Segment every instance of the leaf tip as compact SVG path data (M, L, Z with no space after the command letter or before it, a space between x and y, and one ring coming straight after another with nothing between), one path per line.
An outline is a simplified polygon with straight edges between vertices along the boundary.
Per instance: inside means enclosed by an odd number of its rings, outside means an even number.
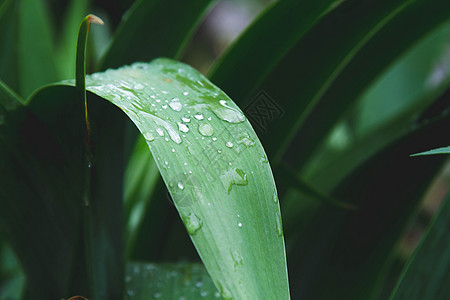
M100 25L104 25L104 21L102 19L95 15L91 14L90 13L87 17L89 23L94 23Z

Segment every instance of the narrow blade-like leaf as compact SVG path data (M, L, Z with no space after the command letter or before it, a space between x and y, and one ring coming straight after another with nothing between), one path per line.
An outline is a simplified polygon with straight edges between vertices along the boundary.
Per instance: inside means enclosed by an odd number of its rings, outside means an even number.
M394 300L401 299L419 300L424 299L444 300L450 298L450 286L448 282L450 275L450 198L448 195L442 204L442 206L430 226L428 231L415 251L400 279L397 286L390 299Z
M137 0L123 17L122 21L115 33L111 43L100 63L100 69L114 68L137 61L148 61L159 56L172 57L178 57L184 49L184 46L207 8L214 1L210 0L186 1L168 0Z

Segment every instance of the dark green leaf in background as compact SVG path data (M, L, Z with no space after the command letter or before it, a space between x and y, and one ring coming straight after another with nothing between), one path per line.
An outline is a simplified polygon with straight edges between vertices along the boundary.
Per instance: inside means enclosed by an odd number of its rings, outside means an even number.
M421 244L418 246L404 271L398 284L390 299L409 299L413 300L425 299L442 300L450 298L450 286L447 281L450 277L450 197L447 196L429 228L427 233L423 238Z

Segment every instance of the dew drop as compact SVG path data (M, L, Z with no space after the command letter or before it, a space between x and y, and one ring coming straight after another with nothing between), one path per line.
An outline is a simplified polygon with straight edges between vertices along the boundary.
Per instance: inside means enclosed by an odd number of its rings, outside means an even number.
M278 211L276 214L276 226L277 234L279 237L283 236L283 232L282 223L281 215Z
M175 150L173 147L171 150L174 154Z
M240 222L237 224L239 228L242 228L243 224Z
M198 127L198 131L204 136L212 136L214 132L214 130L212 126L208 123L203 123Z
M173 98L169 104L170 107L175 111L181 111L182 107L182 105L179 100L179 98Z
M138 83L134 85L134 89L139 90L143 89L144 87L142 84Z
M233 143L229 141L226 143L226 145L228 148L232 148L233 147Z
M204 118L203 114L199 113L200 114L195 114L194 117L195 118L198 120L203 120Z
M146 132L144 133L143 134L143 135L146 140L151 142L152 141L155 139L153 133L151 132Z
M276 205L279 201L278 196L276 190L273 195L273 201Z
M219 105L213 105L212 110L216 115L219 119L226 121L230 123L240 123L244 121L246 119L242 112L241 113L238 109L230 107L226 104L226 100L219 100Z
M177 184L180 189L183 190L184 189L184 185L180 182Z
M186 90L184 93L183 91L183 95L187 96L189 94Z
M156 131L157 132L159 136L164 136L164 132L161 128L157 128Z
M246 173L242 170L238 168L231 168L231 166L226 172L225 170L224 174L220 175L220 178L228 194L232 189L232 185L244 186L248 185L248 182Z
M161 93L166 94L168 94L168 91L162 90Z
M260 162L263 163L268 163L269 162L267 157L265 154L264 156L260 158Z
M191 213L186 216L182 216L182 219L185 225L187 230L190 235L195 235L201 228L203 224L202 220L195 214L193 213Z
M179 131L186 133L190 130L189 129L187 125L183 124L184 123L177 122Z
M249 137L245 137L243 138L239 141L238 140L238 144L242 144L246 146L247 147L255 146L253 145L255 144L253 140L252 141Z
M190 122L190 118L184 117L181 118L183 122L188 123Z
M167 109L168 107L168 105L162 105L163 110L164 109Z
M243 258L241 254L235 249L230 250L231 256L234 262L234 268L236 269L238 265L242 265L243 263Z

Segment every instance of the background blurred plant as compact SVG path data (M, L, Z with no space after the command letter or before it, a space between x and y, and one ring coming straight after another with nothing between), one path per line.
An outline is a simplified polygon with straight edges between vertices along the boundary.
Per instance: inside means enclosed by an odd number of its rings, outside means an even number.
M147 62L162 56L185 61L203 72L239 105L253 125L267 153L277 185L282 213L292 299L449 299L450 291L446 279L450 278L450 241L447 155L409 157L413 154L450 145L444 130L450 125L450 4L449 0L279 1L199 1L184 3L173 1L102 1L2 0L0 4L0 127L1 131L0 158L0 299L62 297L73 291L82 290L90 279L81 276L86 270L74 270L69 274L57 274L59 262L85 261L79 238L62 242L63 233L80 231L68 199L47 210L54 219L44 220L37 194L50 197L72 193L66 198L82 199L81 191L72 190L77 184L41 178L39 164L54 164L55 168L61 167L61 162L49 159L40 149L49 150L44 128L58 125L57 120L37 129L14 115L16 105L8 99L18 99L44 119L47 106L42 106L46 93L35 94L32 102L27 100L38 87L74 77L77 33L80 21L89 11L99 15L106 25L92 30L88 51L88 73L142 61ZM105 200L97 215L99 228L120 232L124 226L124 256L127 263L124 276L119 272L120 266L109 266L110 276L97 282L97 288L111 291L110 297L132 299L179 299L219 298L220 294L205 271L175 208L171 204L165 185L143 139L132 134L124 141L125 178L111 176L107 181L116 183L110 192L123 200L124 210L111 208ZM16 153L19 161L32 171L19 182L15 182L8 153ZM37 149L33 156L23 151L15 135L40 136L31 146ZM106 140L111 129L130 131L127 121L104 130ZM124 217L125 225L103 222L105 216ZM82 178L77 169L64 168L70 179ZM108 245L102 244L98 251L106 256ZM66 147L73 150L80 146L67 141ZM4 124L14 119L12 131ZM65 95L66 91L61 88L55 94ZM28 199L16 207L17 199ZM119 166L112 174L121 173Z

